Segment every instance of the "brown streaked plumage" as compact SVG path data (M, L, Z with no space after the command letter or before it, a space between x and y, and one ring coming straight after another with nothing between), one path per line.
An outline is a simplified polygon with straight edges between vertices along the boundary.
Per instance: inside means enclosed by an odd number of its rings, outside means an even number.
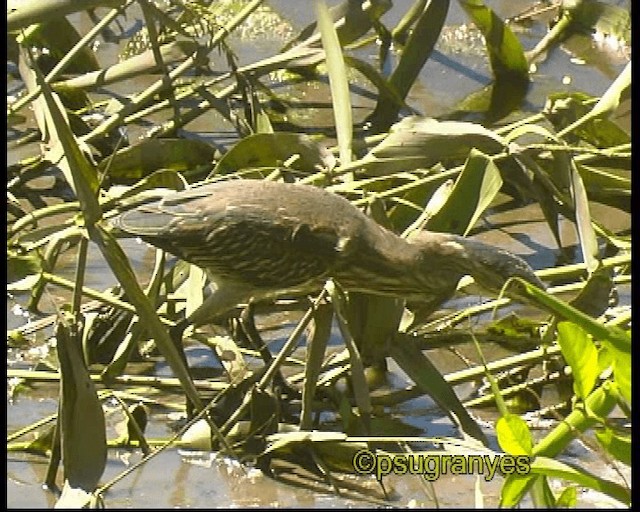
M408 241L377 224L345 199L316 187L255 180L236 180L209 184L186 191L169 194L161 200L123 213L113 221L115 226L206 270L217 287L200 312L189 320L200 324L210 315L222 313L239 303L294 292L309 292L322 286L326 279L333 278L346 289L433 303L436 307L453 294L460 278L468 273L483 287L496 293L511 276L520 277L538 286L544 287L528 264L513 254L476 241L452 235L423 231Z

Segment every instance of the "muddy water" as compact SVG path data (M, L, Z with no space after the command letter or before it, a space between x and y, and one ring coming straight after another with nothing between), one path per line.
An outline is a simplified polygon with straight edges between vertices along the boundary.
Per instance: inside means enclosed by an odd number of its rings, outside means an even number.
M256 470L242 468L233 462L210 454L167 450L111 489L105 496L107 506L124 508L257 506L276 507L317 507L366 506L367 502L333 494L326 486L317 489L305 489L276 482ZM461 50L443 46L426 65L419 82L410 93L409 103L424 115L437 116L490 80L487 59L470 46ZM480 239L522 255L535 269L553 265L557 255L553 238L537 205L529 205L500 212L498 207L482 220L493 228L480 235ZM587 65L577 64L568 51L556 51L538 67L525 107L537 112L550 91L579 90L596 95L602 93L624 64L624 59L607 58L595 59ZM420 477L390 477L385 480L385 487L396 506L478 507L475 490L478 483L486 507L498 504L501 477L488 482L471 477L442 477L429 487ZM9 507L34 508L54 506L53 494L40 489L47 463L43 458L22 454L8 454L7 503ZM57 386L40 384L7 400L7 431L12 432L57 411ZM420 397L390 409L390 413L429 436L457 436L457 432L428 397ZM275 0L268 3L292 25L291 30L282 25L282 33L295 32L310 21L311 10L292 0ZM238 42L241 62L250 62L270 54L283 43L281 38L258 33L259 41ZM614 478L612 470L580 442L574 442L567 455L567 462L575 461L601 476ZM101 290L116 283L97 251L90 250L87 286ZM133 241L125 241L125 248L142 283L147 279L153 262L153 251ZM189 131L219 144L232 143L231 127L221 126L212 130L211 119L204 116L189 125ZM107 482L140 459L139 453L112 449L102 482ZM14 366L28 367L35 361L51 357L46 344L35 344L30 350L11 350L8 355ZM628 229L630 222L628 215L618 210L596 205L593 214L612 230ZM147 431L150 437L168 437L173 417L167 409L152 410ZM290 114L294 121L297 114L307 123L309 114L319 126L333 123L329 104L324 108ZM429 354L443 373L459 369L462 362L447 351ZM522 1L488 2L503 18L519 12L530 3ZM25 297L17 296L8 301L8 329L25 322L23 315L16 315ZM327 90L314 84L297 92L308 101L327 103ZM49 286L49 295L43 302L44 312L53 312L55 303L68 299L69 292ZM380 498L383 494L374 479L349 477L371 496ZM367 94L354 94L354 106L363 117L374 103ZM579 505L615 505L599 495L584 493L579 496ZM277 347L288 334L295 318L267 335ZM73 279L74 253L64 256L56 270ZM390 27L405 12L410 0L402 0L385 18ZM447 25L458 28L467 21L453 1ZM528 49L540 38L544 27L535 27L520 38ZM402 372L392 364L391 379L394 387L404 387L409 384ZM566 221L562 225L563 239L567 245L575 244L576 236L572 225ZM116 435L120 417L115 411L107 418L110 437ZM119 51L116 45L103 44L101 58L108 61ZM28 147L9 153L9 164L29 155ZM629 289L622 286L620 293L621 304L630 304ZM192 362L202 361L202 353L193 348L188 353ZM495 412L480 410L478 416L489 421L495 420ZM466 385L458 388L461 398L471 394L474 386ZM494 432L487 426L485 430L493 448L497 449ZM500 355L500 347L488 347L487 358ZM125 93L141 89L146 84L136 83ZM375 60L375 50L363 50L368 58ZM81 24L87 21L79 17L73 21ZM456 308L455 301L447 307ZM270 319L260 319L265 325Z

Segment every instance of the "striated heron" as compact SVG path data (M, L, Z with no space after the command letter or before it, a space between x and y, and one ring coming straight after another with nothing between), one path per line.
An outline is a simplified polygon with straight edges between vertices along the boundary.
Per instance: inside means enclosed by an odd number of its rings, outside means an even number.
M483 288L497 293L510 276L520 277L540 287L544 287L524 260L504 250L455 235L424 231L407 240L382 227L343 198L317 187L257 180L236 180L214 183L170 194L158 201L124 212L112 221L116 227L207 271L216 288L204 303L187 319L187 323L197 325L242 303L293 293L311 292L321 287L328 278L334 278L345 290L397 297L427 303L435 308L452 296L461 277L468 274Z

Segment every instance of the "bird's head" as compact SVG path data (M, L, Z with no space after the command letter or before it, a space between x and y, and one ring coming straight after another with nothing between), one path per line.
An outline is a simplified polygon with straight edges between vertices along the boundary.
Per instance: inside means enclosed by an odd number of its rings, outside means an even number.
M515 277L520 278L543 290L545 286L535 274L532 268L521 258L505 250L471 239L467 239L457 235L423 231L412 236L408 240L411 244L416 246L422 251L424 262L439 261L443 267L440 271L472 276L478 285L487 290L498 294L508 279ZM517 294L507 288L507 294L515 298Z

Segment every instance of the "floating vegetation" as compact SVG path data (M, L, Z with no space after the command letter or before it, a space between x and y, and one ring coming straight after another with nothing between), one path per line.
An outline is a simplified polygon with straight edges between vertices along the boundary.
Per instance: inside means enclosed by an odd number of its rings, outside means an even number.
M8 33L18 89L8 91L8 124L12 147L20 156L8 166L7 263L13 314L31 321L8 331L8 390L14 398L40 382L59 382L59 411L8 435L8 448L49 458L44 482L63 506L109 504L107 490L167 448L212 452L291 484L343 494L381 506L393 502L383 483L391 472L406 474L408 464L447 460L461 471L503 476L500 505L514 507L530 497L537 506L575 506L577 486L592 489L629 506L631 485L621 476L631 465L631 309L618 296L631 285L631 239L629 227L611 228L606 211L631 214L631 139L621 120L630 99L631 64L625 63L600 97L565 89L549 93L545 106L524 108L536 67L576 32L605 33L628 42L628 8L609 9L594 0L555 5L554 25L529 53L508 24L480 1L458 0L469 21L458 27L445 27L450 1L415 1L393 26L386 26L390 1L347 1L330 9L315 1L315 21L296 35L287 21L260 1L137 0L46 3L33 0L8 9ZM469 41L486 56L492 81L436 119L410 105L409 94L436 48L467 53ZM537 207L554 244L555 261L533 273L522 260L473 238L492 229L485 220L494 207L514 211L524 205ZM121 232L123 211L151 222L174 216L167 229L176 237L194 232L206 235L187 246L170 239L155 242L154 260L143 277ZM430 437L391 413L392 408L421 395L430 395L460 434L460 438ZM209 301L204 269L172 256L186 257L235 280L231 295L215 321L188 326L182 321ZM251 193L243 179L262 180L273 205L260 211L260 200L211 208L203 192L233 188ZM576 437L588 442L603 461L621 469L614 479L567 464L561 456ZM465 368L445 374L430 360L433 349L463 345L475 349ZM103 481L107 455L114 448L141 452L142 460L108 482ZM153 439L146 432L150 410L178 412L179 424L171 438ZM471 408L489 405L497 409L496 433L500 451L491 450ZM281 50L257 61L237 58L237 42L261 45L266 40L281 43ZM520 412L558 419L547 435L535 439ZM117 42L121 61L101 66L98 41ZM485 392L461 400L452 386L482 379ZM204 368L192 365L183 347L203 349L214 363ZM388 385L390 361L412 382L402 389ZM331 122L319 126L310 116L287 116L294 109L327 112ZM241 224L252 228L212 248L206 244ZM102 271L113 274L113 286L97 290L90 279ZM507 347L509 355L488 361L485 342ZM492 301L445 302L477 293L478 284ZM266 317L280 330L276 343L266 343ZM238 268L254 278L249 293L239 285ZM542 403L543 390L556 386L557 403ZM124 418L115 435L108 422L115 410ZM322 256L337 263L323 274L317 267ZM283 90L303 83L315 86L295 95ZM75 261L74 278L62 273L63 262ZM411 265L433 261L433 267L410 274ZM576 244L566 241L566 225L576 233ZM92 268L88 253L98 254L99 270ZM158 365L168 365L171 376L158 374ZM367 99L366 113L352 100ZM375 482L349 477L374 474ZM91 20L80 32L77 17ZM330 198L322 210L314 197ZM429 260L430 249L446 256ZM522 234L530 247L542 245ZM313 279L295 279L306 271Z

